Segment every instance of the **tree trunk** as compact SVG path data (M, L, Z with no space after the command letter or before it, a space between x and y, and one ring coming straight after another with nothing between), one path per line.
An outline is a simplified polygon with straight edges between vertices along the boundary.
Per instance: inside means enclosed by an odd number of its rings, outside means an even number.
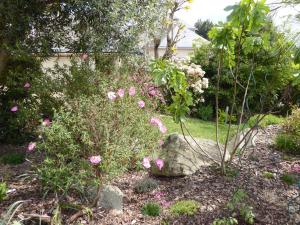
M155 59L158 59L159 58L159 54L158 49L161 42L161 39L159 38L154 38L154 55Z

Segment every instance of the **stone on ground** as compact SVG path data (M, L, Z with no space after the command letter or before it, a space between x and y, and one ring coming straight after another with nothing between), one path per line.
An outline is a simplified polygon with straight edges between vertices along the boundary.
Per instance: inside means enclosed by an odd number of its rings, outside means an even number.
M151 165L151 170L152 174L160 176L182 176L194 174L202 166L206 166L210 165L214 162L207 157L206 156L201 149L208 153L211 158L220 163L221 156L216 142L211 140L201 139L195 139L196 143L190 136L186 136L187 142L183 135L175 134L171 134L167 139L162 147L159 157L164 160L164 167L160 171L156 165ZM225 160L229 160L229 152L225 156ZM220 147L223 153L224 146L220 144Z
M102 190L98 204L100 206L104 208L113 209L115 213L116 212L122 212L123 208L123 198L124 194L122 192L118 187L110 185L105 185Z

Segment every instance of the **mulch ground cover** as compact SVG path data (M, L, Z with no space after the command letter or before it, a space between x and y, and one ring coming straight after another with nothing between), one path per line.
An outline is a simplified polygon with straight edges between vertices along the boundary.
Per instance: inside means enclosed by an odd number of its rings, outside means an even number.
M299 193L298 185L287 185L279 178L288 171L292 165L299 162L299 158L288 158L282 153L275 150L273 146L274 138L280 127L276 126L271 126L258 132L256 146L248 149L243 157L235 160L235 169L231 168L228 176L221 176L217 169L213 167L205 167L192 176L173 178L154 177L159 181L159 187L150 193L138 194L133 191L135 182L150 175L146 171L134 172L129 172L112 181L112 185L119 187L124 194L123 214L118 214L114 211L100 208L95 209L91 218L86 215L79 217L74 224L110 224L114 225L123 224L163 224L163 220L168 224L198 224L210 225L217 218L232 216L232 212L225 206L237 190L244 190L248 195L246 204L252 207L255 215L255 224L268 225L274 225L295 224L288 209L288 205ZM6 211L12 203L22 200L26 201L15 215L20 218L26 218L37 214L51 217L55 209L56 199L54 194L44 192L35 175L31 163L37 156L29 156L27 161L18 165L0 165L0 179L6 181L10 189L15 190L9 194L7 199L0 203L0 214ZM197 213L192 216L181 216L177 217L171 216L168 211L168 206L174 202L182 199L190 199L198 201L201 206ZM144 204L152 201L162 203L163 211L159 217L142 216L141 209ZM0 149L0 154L10 151L24 151L24 148L16 148L12 146L6 146ZM64 221L76 212L75 208L61 211ZM81 200L69 195L65 202L79 203ZM273 173L275 178L269 179L262 175L267 171ZM39 224L38 220L31 219L24 224ZM245 224L241 218L238 224Z

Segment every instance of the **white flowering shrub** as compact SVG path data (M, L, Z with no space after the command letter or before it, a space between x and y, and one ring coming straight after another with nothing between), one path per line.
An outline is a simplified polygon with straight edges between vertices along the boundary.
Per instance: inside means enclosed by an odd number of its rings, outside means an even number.
M169 99L166 103L169 103L169 110L173 115L176 122L177 122L188 113L189 113L191 108L200 102L204 102L203 94L205 89L207 89L209 84L208 79L204 77L205 73L199 65L191 64L187 60L173 59L172 61L160 60L162 59L154 61L151 65L152 73L158 86L162 87L163 91L165 95L164 97Z

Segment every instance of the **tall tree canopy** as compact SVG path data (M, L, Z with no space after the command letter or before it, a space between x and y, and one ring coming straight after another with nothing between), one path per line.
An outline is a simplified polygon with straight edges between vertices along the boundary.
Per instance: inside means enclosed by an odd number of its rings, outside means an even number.
M209 20L204 20L203 22L200 18L195 24L195 32L199 35L206 39L209 39L208 34L208 33L214 25L214 23Z
M159 9L160 0L142 0L134 1L112 0L64 0L60 1L48 0L2 0L0 3L0 57L1 61L0 70L0 74L4 70L5 64L9 56L21 51L49 55L56 48L64 47L74 52L128 51L137 47L143 33L151 29L156 14Z

